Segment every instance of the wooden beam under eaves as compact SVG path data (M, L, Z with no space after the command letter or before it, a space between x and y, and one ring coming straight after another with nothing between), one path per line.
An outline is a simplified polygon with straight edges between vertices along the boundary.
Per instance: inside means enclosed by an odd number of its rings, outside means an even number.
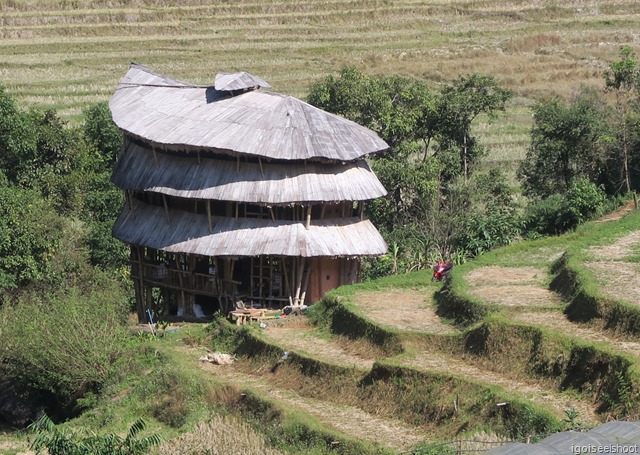
M165 213L168 225L169 224L171 223L169 210L167 198L165 194L164 193L162 194L163 204L165 209Z

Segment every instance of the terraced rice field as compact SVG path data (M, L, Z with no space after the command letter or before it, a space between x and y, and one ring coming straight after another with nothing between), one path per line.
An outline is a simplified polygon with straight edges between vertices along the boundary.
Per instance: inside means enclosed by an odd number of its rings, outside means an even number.
M533 376L509 365L502 365L459 347L469 333L439 316L432 298L436 287L419 279L413 287L383 287L375 291L357 290L347 294L356 313L393 333L402 340L403 353L387 354L364 339L353 339L330 333L309 323L305 317L294 317L269 323L265 329L257 329L257 335L271 346L337 369L343 386L328 394L322 379L309 376L282 376L268 364L244 359L231 366L200 365L207 371L226 381L254 390L274 401L311 416L324 426L357 439L373 442L393 451L406 451L424 441L463 438L457 434L464 429L449 426L441 427L433 421L409 419L390 411L390 404L359 401L355 392L380 362L402 369L409 374L427 374L434 378L459 378L463 383L490 388L496 401L518 398L546 410L561 421L571 409L582 425L593 426L607 418L592 394L564 391L549 378ZM516 327L542 328L571 343L592 343L595 349L621 356L640 366L640 343L635 337L612 331L599 322L571 322L564 313L566 302L549 288L551 280L550 268L563 252L558 245L508 249L493 263L489 260L463 274L469 294ZM640 248L640 231L633 230L601 246L590 247L588 265L597 275L597 259L616 250L621 264ZM637 287L617 287L628 301L639 291ZM503 441L493 434L483 449Z
M491 161L515 161L525 154L531 120L530 106L540 97L550 95L570 96L581 84L603 87L602 71L617 57L621 45L639 46L640 4L632 0L576 0L567 2L448 0L348 0L267 1L243 0L228 2L141 0L0 0L0 82L22 103L56 109L63 118L77 120L85 106L108 99L132 60L175 78L210 85L218 71L248 71L269 81L275 91L305 98L312 83L351 64L370 74L397 74L425 79L437 87L464 73L493 74L502 85L516 92L507 116L494 124L480 118L475 131L491 152Z

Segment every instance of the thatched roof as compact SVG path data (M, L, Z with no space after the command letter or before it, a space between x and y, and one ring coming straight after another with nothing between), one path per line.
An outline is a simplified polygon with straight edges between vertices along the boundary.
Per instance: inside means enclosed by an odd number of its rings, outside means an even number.
M388 145L374 132L346 119L323 111L295 98L261 90L251 90L233 97L212 87L193 85L171 79L134 63L120 82L109 104L115 123L127 133L157 146L179 150L217 150L232 154L243 154L282 160L302 160L309 159L351 161L359 159L368 154L388 149Z
M148 149L128 141L125 151L120 157L112 175L112 180L115 185L125 190L148 191L186 198L192 198L266 204L282 204L296 202L330 202L367 200L384 196L387 192L364 160L344 164L338 163L300 163L282 164L241 162L238 167L236 161L194 156L177 156Z
M600 425L586 432L568 431L553 434L534 444L526 444L518 442L510 443L488 451L485 455L547 455L582 453L637 453L638 444L640 444L640 422L634 421L612 421ZM582 451L576 449L582 447L587 447L590 449Z
M114 225L113 236L129 244L139 245L169 252L194 254L210 256L248 256L269 255L310 257L323 256L337 257L344 256L383 255L388 246L370 221L353 218L330 219L313 221L309 228L299 221L274 221L265 219L249 218L215 217L211 234L208 230L207 216L179 210L171 210L169 224L163 208L135 201L133 212L126 206Z
M252 89L260 87L267 88L271 87L267 82L246 72L242 72L238 73L218 73L215 78L214 86L217 91L232 91Z

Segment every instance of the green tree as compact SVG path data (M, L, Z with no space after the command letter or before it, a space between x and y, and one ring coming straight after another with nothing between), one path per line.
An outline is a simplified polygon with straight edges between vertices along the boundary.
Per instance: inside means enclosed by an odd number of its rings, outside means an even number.
M461 171L452 174L463 176L466 182L468 178L470 168L483 153L476 140L471 134L471 124L482 113L487 114L491 120L496 117L499 111L504 111L506 103L511 97L511 92L500 87L492 76L472 74L460 77L443 89L437 103L435 119L436 124L432 127L436 132L440 153L444 154L448 151L453 151L459 154L459 165L455 167Z
M54 253L62 234L62 220L40 196L37 191L6 185L0 187L0 295L8 290L42 281L48 273L51 258Z
M104 169L110 169L115 162L122 149L124 141L122 132L117 127L113 121L108 106L107 102L100 102L84 110L85 123L83 128L85 137L87 141L95 146L105 161L107 165Z
M571 103L565 103L557 99L543 102L534 107L534 124L531 135L531 145L518 170L518 176L522 183L525 195L542 199L555 193L562 193L568 190L574 178L584 177L595 183L602 175L604 170L606 145L609 134L606 119L606 111L597 93L584 89Z
M427 117L433 114L435 105L434 96L424 83L411 79L398 76L383 77L373 77L364 74L354 67L342 68L338 78L331 76L312 85L307 99L310 104L330 112L338 114L369 128L378 133L391 147L390 152L379 156L387 157L403 151L413 142L421 138L420 132L429 132Z
M623 188L628 193L632 188L632 174L631 165L634 145L636 149L640 141L637 131L640 124L640 107L639 103L640 87L640 66L632 49L628 46L624 46L620 52L620 60L613 62L605 74L605 79L607 90L614 93L615 99L615 115L613 121L616 139L611 148L610 163L613 168L613 178L617 185L615 189Z
M37 131L33 126L30 116L27 114L18 110L14 99L7 94L4 87L0 85L0 169L9 180L15 182L21 172L24 165L32 160L36 157L37 145Z
M470 178L472 166L481 154L481 149L471 134L471 124L481 113L493 118L504 108L511 93L499 87L492 77L473 75L461 77L438 93L430 90L424 82L398 76L384 77L367 76L355 68L344 68L338 77L330 76L312 86L308 101L323 109L346 117L377 132L391 147L387 153L372 157L372 167L389 193L386 197L370 202L367 207L367 213L389 244L395 246L388 261L369 268L375 274L388 270L397 271L412 270L426 266L432 256L450 255L460 240L460 232L472 210L472 190L456 182L461 175L466 180Z

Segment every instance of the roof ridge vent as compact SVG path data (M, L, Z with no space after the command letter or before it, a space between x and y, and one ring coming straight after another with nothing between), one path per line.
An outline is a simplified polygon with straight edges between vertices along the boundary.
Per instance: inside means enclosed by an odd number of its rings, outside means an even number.
M217 91L243 91L241 92L258 89L259 87L268 88L272 86L262 79L243 71L244 72L230 73L218 73L215 78L214 86Z

